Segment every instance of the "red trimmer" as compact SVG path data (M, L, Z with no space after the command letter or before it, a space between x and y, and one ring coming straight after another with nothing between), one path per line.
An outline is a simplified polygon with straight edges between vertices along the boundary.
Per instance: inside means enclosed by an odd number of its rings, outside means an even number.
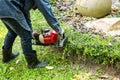
M68 39L69 38L65 37L65 34L64 34L60 36L59 35L56 31L47 29L43 30L41 30L41 34L40 34L37 32L33 32L33 44L36 45L45 45L43 46L50 45L56 45L56 47L64 47Z

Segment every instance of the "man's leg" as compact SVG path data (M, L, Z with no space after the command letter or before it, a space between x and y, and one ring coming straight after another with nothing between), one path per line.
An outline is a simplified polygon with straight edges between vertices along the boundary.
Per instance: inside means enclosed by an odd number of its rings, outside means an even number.
M10 26L11 29L20 37L21 41L21 43L24 55L25 55L26 60L28 64L28 68L42 67L46 65L48 63L44 62L40 62L37 60L36 51L32 50L32 41L31 43L32 39L32 33L29 31L28 31L21 27L21 26L16 20L12 19L7 18L9 19L4 19L4 23L5 23Z
M9 32L7 35L9 34L9 36L7 36L4 42L5 48L9 48L9 45L10 47L13 43L9 43L13 41L14 42L13 38L14 40L14 37L11 37L10 34L12 35L16 35L15 34L19 36L21 40L21 44L23 49L23 53L26 55L28 55L28 52L29 54L32 50L31 37L31 32L26 30L20 26L18 22L13 19L8 18L6 19L7 18L1 20L5 23L3 24L6 24L8 26L10 26L6 28L10 31Z
M8 31L5 38L4 43L4 49L7 50L11 48L13 44L15 39L17 36L17 34L11 30L9 26L8 25L4 23L4 20L3 22L8 30Z
M2 61L4 62L8 62L18 56L19 53L17 52L12 52L12 46L14 41L17 36L17 34L11 30L9 26L5 23L4 22L3 20L3 22L5 25L8 30L8 31L5 37L4 44L2 48L2 54L3 56Z

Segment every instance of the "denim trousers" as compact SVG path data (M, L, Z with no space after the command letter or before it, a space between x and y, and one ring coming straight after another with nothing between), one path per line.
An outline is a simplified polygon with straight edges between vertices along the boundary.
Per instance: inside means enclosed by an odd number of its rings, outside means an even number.
M15 20L11 18L5 18L1 19L2 21L5 25L8 30L8 31L5 38L4 43L3 47L4 45L4 50L8 50L12 47L15 40L17 36L19 36L21 41L21 45L23 50L23 54L27 56L33 55L32 50L32 32L30 31L25 30L22 26L21 28L21 25Z

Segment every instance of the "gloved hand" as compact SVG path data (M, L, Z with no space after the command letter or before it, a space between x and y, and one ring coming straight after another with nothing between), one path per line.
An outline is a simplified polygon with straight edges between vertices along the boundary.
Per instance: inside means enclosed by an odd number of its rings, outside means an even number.
M32 36L33 42L31 43L38 45L40 44L39 35L41 35L37 32L35 30L32 34Z
M56 45L58 48L61 48L65 46L67 42L68 38L68 37L65 36L65 32L63 28L62 28L60 33L59 31L58 40L58 41Z
M61 28L61 31L59 33L60 36L64 34L64 32L65 32L63 28Z
M35 4L32 9L35 10L38 8Z
M32 33L32 38L34 39L38 38L40 34L36 31L35 31L33 32Z
M58 46L60 42L64 37L64 29L62 27L60 31L58 34Z

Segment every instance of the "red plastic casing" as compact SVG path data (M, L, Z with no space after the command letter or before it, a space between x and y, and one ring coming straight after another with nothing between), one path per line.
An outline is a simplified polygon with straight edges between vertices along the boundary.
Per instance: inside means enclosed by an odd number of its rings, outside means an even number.
M44 37L44 44L52 44L56 42L57 42L58 38L58 33L56 31L52 30L50 30L49 35L42 36Z

